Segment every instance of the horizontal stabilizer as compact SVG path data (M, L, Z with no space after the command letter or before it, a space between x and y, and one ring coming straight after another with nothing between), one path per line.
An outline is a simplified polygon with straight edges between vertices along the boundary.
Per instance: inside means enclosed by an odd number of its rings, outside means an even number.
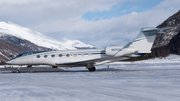
M165 27L163 28L158 28L159 32L157 33L166 33L164 31L168 29L174 28L172 27Z

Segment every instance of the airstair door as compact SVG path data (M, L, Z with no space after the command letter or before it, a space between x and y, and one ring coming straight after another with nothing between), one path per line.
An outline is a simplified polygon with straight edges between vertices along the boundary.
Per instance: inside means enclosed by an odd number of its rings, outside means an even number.
M27 63L29 64L33 64L32 58L31 54L32 56L32 52L31 52L27 54L29 55L28 56Z

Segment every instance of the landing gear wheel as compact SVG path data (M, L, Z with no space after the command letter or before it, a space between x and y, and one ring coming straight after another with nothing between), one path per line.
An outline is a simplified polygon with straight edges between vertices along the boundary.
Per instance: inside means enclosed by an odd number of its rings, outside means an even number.
M32 66L33 65L28 65L27 68L31 68Z
M20 70L17 70L17 73L20 73Z
M58 68L58 66L52 66L52 68Z
M90 72L92 72L96 70L96 68L94 67L92 68L88 68Z

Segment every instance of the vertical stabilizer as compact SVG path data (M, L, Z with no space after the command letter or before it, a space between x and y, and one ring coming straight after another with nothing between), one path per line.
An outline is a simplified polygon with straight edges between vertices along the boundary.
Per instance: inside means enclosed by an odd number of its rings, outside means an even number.
M142 28L140 31L140 33L129 46L129 48L132 48L138 51L138 53L151 53L151 49L153 44L156 37L156 35L160 30L157 28L152 28L148 27L146 28Z
M164 33L164 30L172 28L172 27L161 28L145 27L146 28L142 28L140 31L140 33L134 40L134 41L129 43L122 48L122 50L121 50L114 55L115 56L122 56L132 54L136 54L140 55L148 53L151 53L151 49L157 34L158 33Z

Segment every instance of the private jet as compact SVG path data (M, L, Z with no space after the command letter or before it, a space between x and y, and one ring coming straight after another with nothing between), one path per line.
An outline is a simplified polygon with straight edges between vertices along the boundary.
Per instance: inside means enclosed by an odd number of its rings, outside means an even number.
M85 67L90 71L94 71L96 70L95 66L100 65L107 63L110 63L124 60L141 56L148 53L151 53L151 48L154 42L157 33L164 33L164 30L169 29L171 27L161 28L146 27L141 29L139 35L131 42L130 42L123 47L117 46L113 46L105 47L105 49L94 49L74 50L70 50L50 51L43 51L27 52L21 53L15 57L7 61L6 63L12 65L18 65L22 66L23 65L27 65L27 67L30 67L34 65L49 65L53 67ZM20 68L18 68L17 73L20 73Z

